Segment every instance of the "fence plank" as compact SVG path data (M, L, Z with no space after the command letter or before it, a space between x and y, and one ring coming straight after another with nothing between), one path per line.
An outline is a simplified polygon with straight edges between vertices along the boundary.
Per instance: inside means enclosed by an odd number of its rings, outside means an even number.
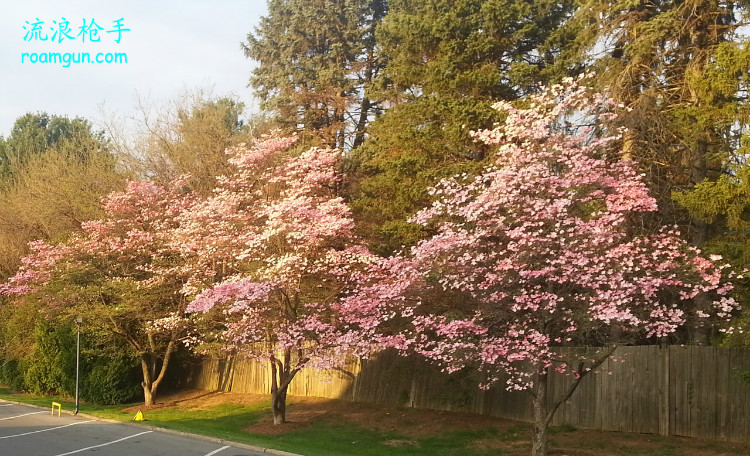
M729 364L731 368L731 374L729 380L728 407L730 410L730 418L729 435L728 440L733 441L747 441L747 436L750 435L750 423L748 419L750 415L750 387L740 379L740 371L746 372L750 371L750 358L745 350L734 349L730 349L730 353Z
M727 353L725 357L727 362L722 363L720 362L716 363L716 401L715 405L716 417L716 429L714 439L719 440L728 440L730 431L729 426L729 407L723 405L728 405L730 385L731 359L731 353ZM717 356L719 359L721 356Z
M658 363L656 371L657 375L657 381L654 385L658 385L659 407L659 417L658 434L666 436L671 435L672 431L671 426L671 405L670 398L671 394L670 375L670 351L669 347L659 348L658 354L659 358L657 362Z

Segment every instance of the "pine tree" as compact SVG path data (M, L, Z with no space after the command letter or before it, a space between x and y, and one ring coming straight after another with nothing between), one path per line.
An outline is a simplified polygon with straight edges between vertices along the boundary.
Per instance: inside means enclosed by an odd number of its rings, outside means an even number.
M351 184L352 205L365 232L376 232L374 242L381 252L389 252L420 237L417 227L405 223L406 219L428 200L426 189L442 177L476 168L485 157L486 147L475 143L470 136L467 124L475 128L489 128L502 117L490 106L497 100L511 100L533 92L558 69L554 64L561 43L567 38L560 34L559 27L571 13L572 2L497 0L433 0L429 1L391 0L387 15L377 30L377 41L387 65L373 85L372 96L391 108L374 122L364 146L355 151L351 166L356 177Z
M691 218L672 201L672 192L693 188L704 180L715 181L729 172L729 165L735 161L740 138L746 129L749 114L746 93L749 84L750 51L736 31L747 19L747 2L704 0L613 1L591 0L582 2L570 26L578 37L576 44L568 49L566 63L570 65L570 56L597 72L598 89L632 110L622 123L631 130L624 140L624 148L647 175L652 192L659 202L661 212L651 221L656 225L677 223L689 227L691 240L696 244L704 244L717 230L696 217Z
M246 56L259 62L258 68L254 70L250 81L262 101L262 108L276 114L276 120L285 130L313 132L319 142L343 148L355 147L362 142L369 119L380 109L365 94L367 86L383 67L377 56L374 35L375 26L382 18L386 10L385 0L268 0L268 16L263 17L254 34L248 34L247 41L243 46Z

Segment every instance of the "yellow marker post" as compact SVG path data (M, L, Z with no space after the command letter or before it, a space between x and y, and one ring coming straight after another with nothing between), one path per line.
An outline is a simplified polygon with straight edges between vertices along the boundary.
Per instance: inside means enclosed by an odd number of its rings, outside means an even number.
M60 418L61 414L61 404L56 402L52 402L52 407L51 414L54 415L55 406L56 407L58 408L58 415Z
M133 421L144 421L146 420L142 412L142 411L139 410L133 419Z

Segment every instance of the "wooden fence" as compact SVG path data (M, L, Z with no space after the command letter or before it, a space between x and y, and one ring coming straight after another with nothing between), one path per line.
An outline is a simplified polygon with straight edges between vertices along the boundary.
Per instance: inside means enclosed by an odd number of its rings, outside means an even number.
M750 350L692 346L660 348L656 346L619 347L612 358L584 379L570 400L559 408L553 423L591 429L687 436L716 440L746 441L750 435L750 387L740 379L739 371L750 371ZM433 366L419 360L400 357L386 351L372 360L352 360L344 371L323 373L310 370L300 372L290 386L289 395L314 396L431 409L465 411L524 421L532 421L530 397L525 392L509 392L500 387L484 391L477 388L477 380L471 373L443 374ZM270 392L270 373L264 365L253 360L208 359L194 369L191 381L193 388L263 394ZM566 376L555 374L550 377L550 397L560 395L571 379Z

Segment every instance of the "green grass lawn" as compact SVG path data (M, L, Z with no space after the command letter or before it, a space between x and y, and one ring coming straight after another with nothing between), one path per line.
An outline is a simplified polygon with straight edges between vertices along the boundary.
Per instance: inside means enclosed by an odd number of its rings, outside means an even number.
M305 424L277 433L257 433L247 429L250 425L268 423L270 415L269 400L260 396L243 404L222 402L224 395L220 401L201 405L171 405L144 411L148 425L313 456L351 455L356 456L402 455L421 456L524 456L530 453L530 424L473 415L378 406L334 401L326 413L319 413ZM750 451L750 445L707 441L689 438L581 430L566 425L551 428L549 447L558 453L573 456L710 456L747 455ZM74 411L74 403L71 399L54 396L36 397L24 394L11 394L9 390L0 388L0 399L22 402L47 407L54 401L62 403L64 412ZM132 421L136 411L121 411L128 405L104 406L82 403L79 412L119 421ZM297 412L308 407L305 402L290 398L291 405ZM391 418L388 430L374 425L386 416ZM428 432L417 432L426 422L431 425ZM365 414L354 420L351 413ZM129 404L136 410L138 404Z
M406 436L393 432L382 432L358 427L337 419L322 419L302 428L276 435L253 434L243 429L270 414L270 406L265 402L249 405L219 404L203 410L185 410L175 407L149 410L144 413L149 425L302 454L309 456L352 455L373 456L377 455L452 456L481 456L498 455L497 450L470 448L476 440L492 438L503 439L507 437L492 429L469 431L444 432L439 435L420 438ZM37 397L24 394L11 394L8 389L0 388L0 399L22 402L46 407L50 407L53 401L61 403L64 411L73 411L76 407L71 399L57 396ZM80 403L79 412L119 421L131 421L136 413L120 411L124 406L103 406Z

